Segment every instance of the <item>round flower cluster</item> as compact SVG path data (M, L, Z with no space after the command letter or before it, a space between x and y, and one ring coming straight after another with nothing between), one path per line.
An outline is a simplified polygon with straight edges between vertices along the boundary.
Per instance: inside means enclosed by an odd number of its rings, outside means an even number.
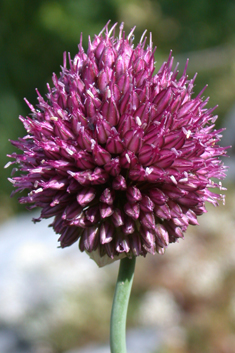
M12 141L13 145L22 150L23 154L10 154L16 160L8 164L17 163L22 174L9 179L16 188L16 192L28 189L29 193L19 199L19 203L32 203L31 208L38 207L42 208L40 219L55 216L51 225L58 234L61 247L69 246L79 239L80 250L90 253L100 259L105 255L112 259L119 257L163 253L168 244L182 237L189 224L196 225L198 216L206 212L204 202L208 201L216 205L223 196L212 192L210 188L221 187L221 183L215 183L211 178L221 179L225 177L225 168L219 159L226 149L217 145L221 137L221 131L214 128L216 117L212 115L214 109L205 109L208 99L203 100L202 93L192 98L195 77L189 80L186 74L186 67L181 77L177 80L177 66L172 70L173 58L171 52L167 62L163 63L158 73L154 73L154 51L150 35L150 44L146 46L145 32L135 48L133 44L133 29L126 38L122 23L117 38L114 34L115 24L109 32L108 25L91 41L86 54L80 41L78 54L72 60L68 54L68 69L65 52L63 67L59 78L53 73L53 89L48 85L48 93L45 99L38 92L38 104L37 109L26 100L32 113L30 117L20 117L28 134L17 141Z

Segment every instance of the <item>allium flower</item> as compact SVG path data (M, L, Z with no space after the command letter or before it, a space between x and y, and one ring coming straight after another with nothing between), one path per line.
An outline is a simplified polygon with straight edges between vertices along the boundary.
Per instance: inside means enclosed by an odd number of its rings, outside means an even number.
M163 253L168 244L182 238L189 224L196 225L198 216L206 212L205 205L206 200L215 205L224 197L209 190L218 187L222 189L221 183L214 182L211 178L224 179L226 170L219 158L227 150L217 144L221 137L221 130L213 129L216 117L212 115L214 109L205 109L208 99L202 99L203 89L199 95L194 98L192 96L195 77L189 80L186 74L186 65L181 78L177 79L177 66L172 70L173 58L171 52L167 62L163 64L158 73L154 73L154 51L150 35L150 44L146 47L145 31L135 49L133 43L134 28L126 38L121 23L118 39L114 34L115 25L108 32L108 23L100 34L91 42L89 37L88 53L84 52L81 39L78 52L73 59L68 55L68 69L65 52L62 70L59 79L54 73L52 79L54 87L47 85L48 93L45 100L38 92L38 104L37 109L26 100L32 113L30 117L19 117L29 135L11 143L23 151L23 154L11 154L15 161L8 164L18 163L21 174L10 179L18 192L28 188L29 194L18 199L20 203L32 203L32 207L42 207L41 216L34 221L55 216L51 225L60 236L59 241L62 248L69 246L78 240L80 250L88 252L101 264L103 258L117 258L159 253Z

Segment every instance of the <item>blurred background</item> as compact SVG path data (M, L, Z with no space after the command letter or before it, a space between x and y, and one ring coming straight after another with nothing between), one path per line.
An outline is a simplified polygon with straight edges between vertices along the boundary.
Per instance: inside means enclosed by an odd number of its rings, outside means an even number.
M52 72L59 73L64 51L70 51L72 58L77 51L77 44L83 31L83 45L87 48L87 36L98 33L110 18L112 23L124 21L126 33L136 24L135 38L136 44L145 28L153 34L153 41L157 48L156 55L157 69L167 58L171 49L182 70L189 57L188 76L192 77L197 72L195 95L207 84L206 96L211 96L208 107L219 105L215 113L219 115L216 128L226 126L228 130L224 134L223 145L235 144L235 2L231 0L217 1L205 0L62 0L58 1L38 0L0 0L0 158L1 174L0 193L0 353L108 353L109 318L117 272L117 263L100 270L86 255L79 253L76 246L62 251L56 248L56 237L45 221L37 225L31 224L32 213L25 213L24 207L18 205L17 197L9 198L12 188L7 179L11 170L2 168L8 161L6 154L14 151L9 141L26 134L18 118L19 114L26 115L30 112L23 100L24 96L33 104L37 103L35 86L43 96L46 92L46 83L51 81ZM183 242L171 246L164 256L149 256L145 259L138 259L128 318L128 352L163 353L212 353L235 353L235 192L234 146L229 152L230 158L224 162L231 167L225 184L228 189L226 205L216 209L208 206L210 212L199 219L200 227L190 227Z

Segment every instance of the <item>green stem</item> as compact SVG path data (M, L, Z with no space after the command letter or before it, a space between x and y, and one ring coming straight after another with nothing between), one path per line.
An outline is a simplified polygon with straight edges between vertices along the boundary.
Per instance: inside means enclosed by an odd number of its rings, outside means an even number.
M120 264L118 276L115 291L112 309L110 328L110 341L111 353L126 353L126 321L128 305L134 274L136 258L135 259L134 255L132 259L126 258L120 260Z

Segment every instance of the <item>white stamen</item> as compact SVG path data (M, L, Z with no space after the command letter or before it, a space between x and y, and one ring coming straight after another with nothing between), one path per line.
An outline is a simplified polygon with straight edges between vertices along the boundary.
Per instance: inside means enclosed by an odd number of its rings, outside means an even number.
M190 129L189 131L188 129L186 136L187 139L190 137L191 133Z
M54 121L58 121L58 117L53 116L49 118L51 119L50 120Z
M141 44L143 40L147 31L147 28L143 33L140 40L140 42Z
M137 26L134 26L129 34L127 38L129 42L130 38L131 39L136 27Z
M177 150L173 147L172 149L171 147L171 151L175 153L176 156L178 156L182 153L181 152Z
M67 173L73 177L77 174L76 173L71 171L67 171L69 172Z
M111 96L111 92L109 88L107 90L107 98L110 98Z
M185 172L183 173L185 177L179 180L180 183L184 182L188 182L188 174L189 173Z
M63 111L60 109L58 109L57 112L59 116L63 119L64 115Z
M89 90L86 91L89 96L94 99L94 97L93 93Z
M36 193L36 194L42 192L43 190L43 188L39 188L33 192Z
M109 38L117 25L117 23L115 23L112 27L108 33L108 36Z
M34 183L34 187L37 188L39 184L39 181L35 181Z
M183 178L178 181L181 183L183 183L188 181L188 178Z
M70 155L72 156L74 153L74 151L70 150L72 149L66 148L66 152Z
M128 154L126 152L125 156L129 164L130 162L131 164L131 160Z
M173 183L177 185L177 182L174 176L172 175L171 174L170 179L171 179Z
M93 150L96 144L96 141L93 139L91 139L91 150Z
M4 167L4 168L8 168L13 162L9 161Z
M146 170L145 170L147 175L150 175L152 173L153 169L154 168L148 167L147 166Z
M140 127L142 124L142 123L139 117L140 116L136 116L136 122Z
M31 173L42 173L43 171L42 172L42 167L37 168L33 169L32 168Z

